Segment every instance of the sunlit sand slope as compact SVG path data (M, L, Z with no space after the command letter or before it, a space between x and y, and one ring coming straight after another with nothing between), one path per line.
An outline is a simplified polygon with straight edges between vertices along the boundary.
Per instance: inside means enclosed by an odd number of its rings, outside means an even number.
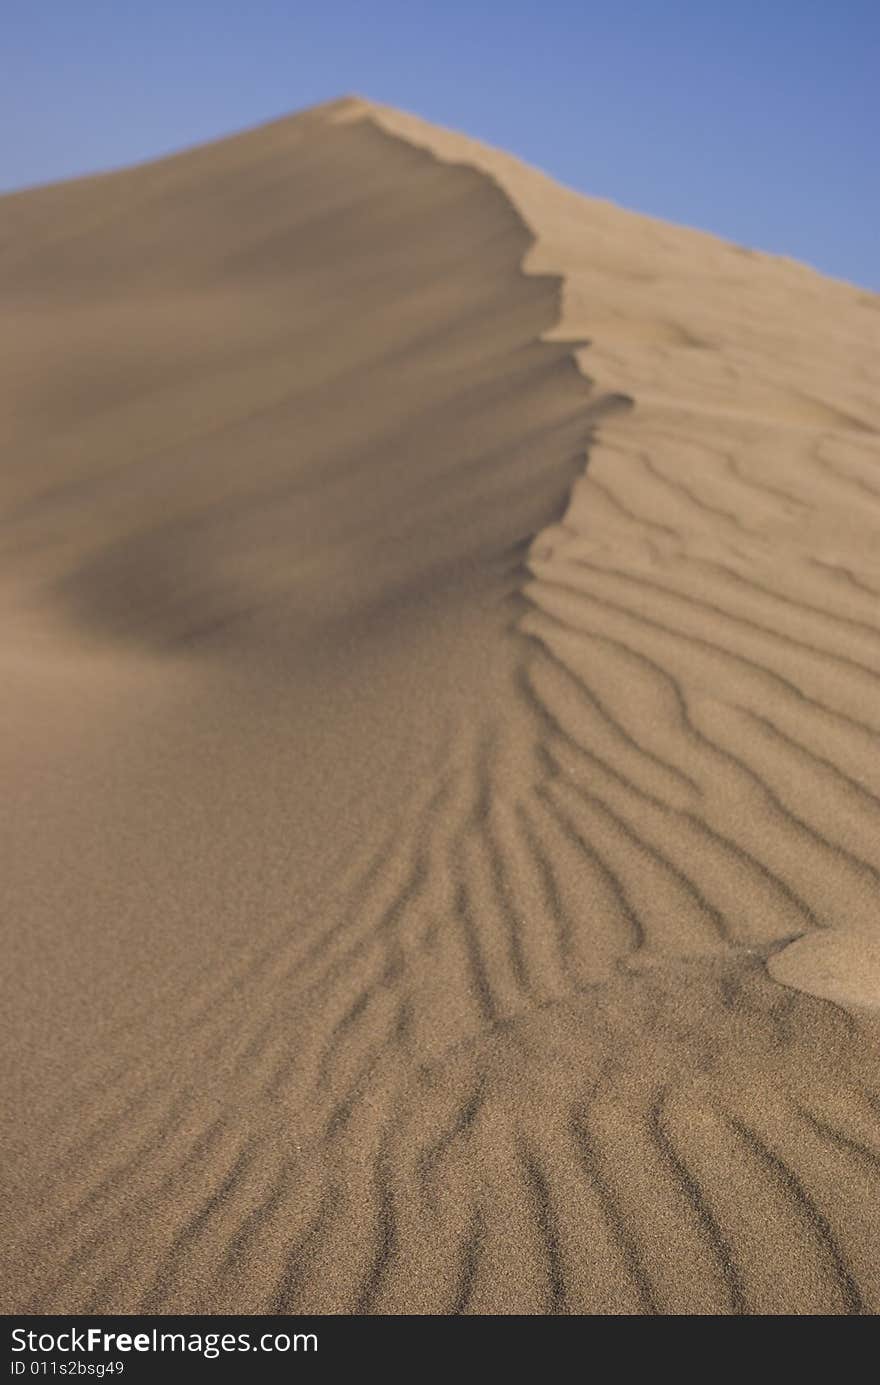
M3 1306L18 1312L863 1313L880 1307L880 754L880 312L876 298L810 271L576 196L501 153L354 98L156 164L0 199L0 563L5 1083Z

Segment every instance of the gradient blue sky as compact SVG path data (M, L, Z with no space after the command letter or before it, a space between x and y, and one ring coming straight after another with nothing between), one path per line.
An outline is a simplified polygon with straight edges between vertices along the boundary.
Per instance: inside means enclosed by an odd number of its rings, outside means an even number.
M507 148L580 190L673 221L712 230L736 242L802 259L834 275L880 290L880 0L603 0L324 0L21 0L2 0L0 102L0 188L5 190L145 159L354 90Z

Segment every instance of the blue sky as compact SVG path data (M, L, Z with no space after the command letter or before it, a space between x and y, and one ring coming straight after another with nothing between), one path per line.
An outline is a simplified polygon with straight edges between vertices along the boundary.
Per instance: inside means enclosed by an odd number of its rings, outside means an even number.
M837 276L880 290L880 0L602 0L323 0L24 0L3 0L0 102L0 188L5 190L159 155L353 90L510 149L581 191L680 223L714 231L736 242L802 259Z

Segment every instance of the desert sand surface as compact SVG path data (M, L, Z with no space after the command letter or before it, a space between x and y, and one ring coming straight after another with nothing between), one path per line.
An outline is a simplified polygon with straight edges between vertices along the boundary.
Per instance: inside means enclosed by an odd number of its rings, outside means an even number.
M15 1313L860 1314L880 1308L880 298L807 269L576 195L503 153L352 97L156 163L0 198L0 706L4 1113L2 1305Z

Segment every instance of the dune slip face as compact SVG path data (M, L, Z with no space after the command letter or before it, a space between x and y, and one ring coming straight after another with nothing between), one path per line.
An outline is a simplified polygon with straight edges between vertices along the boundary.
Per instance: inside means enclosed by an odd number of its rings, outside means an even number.
M0 198L0 549L4 1098L2 1304L15 1313L343 1313L862 1314L880 1307L880 696L880 300L809 270L581 197L499 151L352 97L160 162Z

